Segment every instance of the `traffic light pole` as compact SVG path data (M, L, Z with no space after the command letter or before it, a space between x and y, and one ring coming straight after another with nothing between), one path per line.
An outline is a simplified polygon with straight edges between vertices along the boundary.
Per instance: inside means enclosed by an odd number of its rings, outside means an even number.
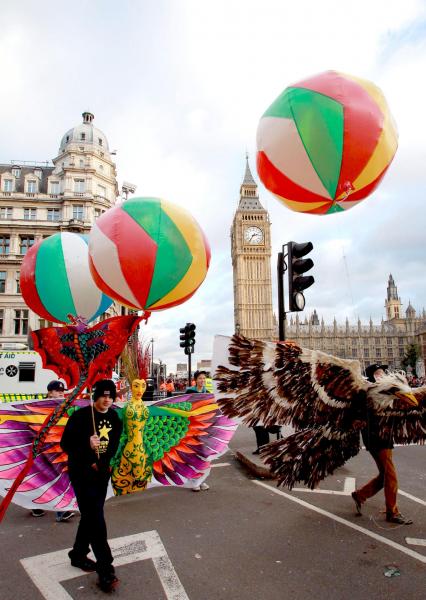
M192 380L191 371L191 353L189 353L188 356L188 387L192 386L191 385Z
M278 314L279 336L279 341L285 341L285 323L286 317L284 295L284 274L287 268L286 264L284 260L284 250L285 246L283 246L283 251L278 253L277 268L278 297Z

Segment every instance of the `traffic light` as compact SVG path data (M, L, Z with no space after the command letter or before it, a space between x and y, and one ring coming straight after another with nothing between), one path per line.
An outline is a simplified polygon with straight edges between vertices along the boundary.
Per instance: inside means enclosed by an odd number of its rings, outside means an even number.
M184 348L184 352L188 355L194 353L195 339L195 332L196 326L192 323L187 323L184 328L180 328L180 347Z
M288 278L289 284L289 312L295 312L303 310L305 306L305 300L303 291L315 283L314 277L310 275L306 276L302 275L312 268L314 264L311 258L302 258L312 251L314 245L310 242L302 243L296 243L292 241L288 243Z

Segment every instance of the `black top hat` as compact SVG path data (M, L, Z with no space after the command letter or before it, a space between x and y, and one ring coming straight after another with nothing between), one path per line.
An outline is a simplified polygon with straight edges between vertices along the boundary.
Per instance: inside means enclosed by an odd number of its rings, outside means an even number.
M365 369L365 373L367 378L370 382L375 383L376 381L374 377L375 372L381 369L385 371L388 367L388 365L383 365L376 363L370 365Z

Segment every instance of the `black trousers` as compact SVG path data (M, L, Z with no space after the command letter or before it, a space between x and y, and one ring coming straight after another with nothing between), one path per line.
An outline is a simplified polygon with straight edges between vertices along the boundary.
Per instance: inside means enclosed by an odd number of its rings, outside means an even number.
M107 529L104 514L104 509L109 477L93 471L93 473L75 474L69 474L76 497L81 516L75 540L71 554L76 558L86 557L91 547L96 558L97 564L97 572L101 575L113 572L112 563L113 559L107 538Z
M269 437L269 433L267 429L263 426L258 425L253 427L255 433L257 446L258 450L261 446L268 444L270 440Z

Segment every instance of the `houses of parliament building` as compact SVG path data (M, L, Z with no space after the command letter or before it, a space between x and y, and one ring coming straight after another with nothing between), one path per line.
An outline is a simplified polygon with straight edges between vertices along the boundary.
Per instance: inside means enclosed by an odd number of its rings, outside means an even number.
M343 358L360 360L362 367L375 363L384 364L395 370L403 367L401 363L408 345L414 343L419 346L423 360L416 370L423 376L426 356L426 313L424 309L418 315L410 302L405 312L393 276L389 275L385 302L386 319L376 326L371 320L365 323L350 324L348 319L342 324L335 321L328 325L317 314L316 310L308 317L300 320L298 312L287 321L286 339L292 340L304 347L315 349ZM250 338L269 340L278 339L278 328L273 313L271 267L271 236L269 215L260 202L257 185L252 175L247 159L244 178L240 188L240 197L231 228L231 245L234 291L234 331Z

